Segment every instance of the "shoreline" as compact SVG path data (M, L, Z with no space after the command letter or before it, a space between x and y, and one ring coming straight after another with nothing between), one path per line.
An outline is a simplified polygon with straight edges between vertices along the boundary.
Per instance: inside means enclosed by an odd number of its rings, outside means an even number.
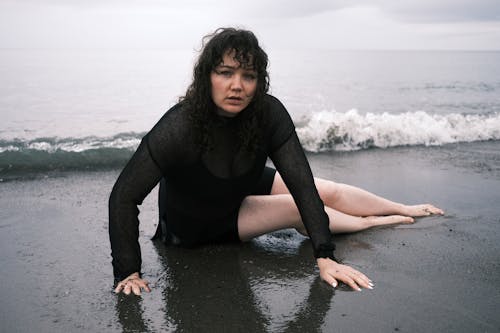
M56 177L62 174L115 171L123 168L134 152L130 146L129 148L101 148L84 150L79 152L57 149L51 152L37 149L29 149L22 151L0 151L0 183L15 180L33 180ZM440 145L403 145L384 148L376 147L362 148L354 150L306 151L307 157L323 156L346 157L380 152L382 154L386 151L397 154L403 152L412 152L429 153L433 155L443 152L447 158L455 159L460 156L453 156L453 154L467 154L478 148L483 152L491 150L491 158L496 159L496 149L500 149L500 140L485 140L481 141L448 143ZM497 171L496 175L500 177L498 160L493 168ZM484 159L488 156L480 156L479 159Z

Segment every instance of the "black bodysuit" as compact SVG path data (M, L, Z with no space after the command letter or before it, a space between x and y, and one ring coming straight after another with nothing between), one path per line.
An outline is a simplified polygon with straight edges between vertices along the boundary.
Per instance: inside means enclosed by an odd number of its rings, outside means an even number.
M233 118L218 116L210 137L212 144L209 152L201 150L194 134L196 130L183 102L170 109L143 139L137 150L120 175L113 188L109 203L109 228L115 280L121 280L134 272L140 272L141 256L138 238L138 206L163 176L166 180L166 217L169 230L182 240L183 245L191 246L210 241L216 241L227 236L219 233L226 231L218 224L232 221L236 226L239 208L244 198L255 193L257 185L262 176L267 158L270 157L291 193L296 203L307 231L311 239L316 257L333 257L334 246L328 225L329 221L315 186L310 168L296 134L292 120L283 105L274 97L267 95L264 102L264 108L259 126L262 144L253 155L246 149L241 148L239 133L253 111L252 104Z

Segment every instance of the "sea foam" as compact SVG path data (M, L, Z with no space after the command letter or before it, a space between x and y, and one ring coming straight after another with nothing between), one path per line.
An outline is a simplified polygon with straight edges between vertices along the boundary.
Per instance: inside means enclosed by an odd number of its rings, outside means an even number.
M379 114L368 113L362 114L354 109L344 113L325 111L315 113L307 119L301 122L303 126L297 128L297 132L302 144L306 150L314 152L337 150L346 151L364 149L374 147L385 148L399 146L409 146L418 145L435 146L449 143L494 140L500 140L500 114L496 113L477 115L448 114L444 115L430 114L423 111L394 114L385 113Z
M42 151L52 153L59 151L70 152L81 152L91 150L111 148L118 149L126 149L135 150L139 144L142 137L145 133L122 133L109 137L103 137L91 136L80 138L63 138L55 137L39 138L28 140L15 139L13 140L0 140L0 153L11 151L20 152L33 150L36 151Z

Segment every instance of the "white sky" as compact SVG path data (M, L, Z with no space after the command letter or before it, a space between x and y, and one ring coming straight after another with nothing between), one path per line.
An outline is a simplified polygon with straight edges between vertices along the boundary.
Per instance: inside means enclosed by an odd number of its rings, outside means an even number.
M191 49L200 47L201 37L221 26L236 26L249 29L255 32L266 49L273 48L376 49L449 49L472 50L500 50L500 0L286 0L255 0L249 1L223 0L0 0L0 48L164 48Z

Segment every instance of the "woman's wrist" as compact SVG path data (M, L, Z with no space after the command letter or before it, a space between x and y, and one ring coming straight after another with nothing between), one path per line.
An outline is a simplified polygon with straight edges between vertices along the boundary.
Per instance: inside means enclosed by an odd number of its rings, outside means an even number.
M334 251L332 250L321 250L316 252L315 257L317 259L323 259L327 258L333 260L333 261L337 261L337 260L334 255Z
M136 279L140 278L140 274L139 272L135 272L131 274L124 279L126 281L134 279Z

